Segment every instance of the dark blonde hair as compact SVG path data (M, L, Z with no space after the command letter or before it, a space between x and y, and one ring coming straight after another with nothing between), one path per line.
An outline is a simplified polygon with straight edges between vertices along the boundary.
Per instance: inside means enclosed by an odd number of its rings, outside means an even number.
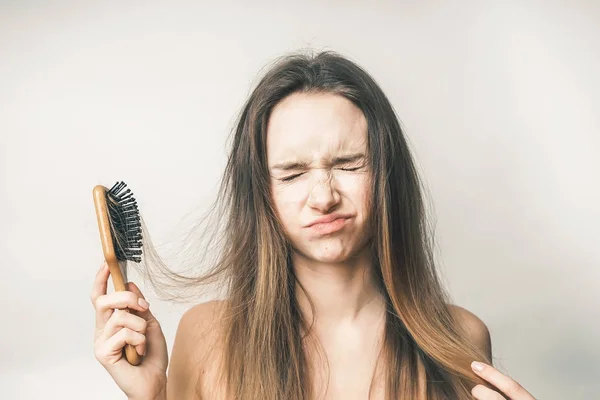
M384 368L386 399L442 399L471 398L470 391L475 384L484 383L471 372L471 360L490 361L485 354L470 342L448 309L448 298L436 274L420 179L397 117L389 101L374 79L354 62L334 52L321 52L316 54L292 54L279 59L264 75L247 100L234 130L232 145L219 194L224 219L218 248L222 249L211 271L186 282L195 285L216 279L225 283L227 302L224 310L223 363L222 374L225 379L229 396L236 399L308 399L311 394L303 332L310 331L310 323L303 320L296 296L297 285L290 259L290 247L276 213L271 194L266 152L267 123L274 107L293 92L331 93L346 97L362 111L368 124L368 156L373 183L370 204L373 236L370 242L375 277L387 306L384 341L379 367Z

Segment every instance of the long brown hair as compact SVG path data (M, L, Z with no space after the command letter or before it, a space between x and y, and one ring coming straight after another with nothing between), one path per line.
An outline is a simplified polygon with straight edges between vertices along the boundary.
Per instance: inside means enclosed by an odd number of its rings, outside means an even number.
M470 398L470 390L476 383L484 383L471 372L470 364L472 360L492 361L466 338L463 331L448 309L448 298L435 271L431 234L428 228L421 183L407 143L392 105L374 79L354 62L334 52L322 52L315 54L291 54L277 60L263 76L245 103L233 133L232 144L219 194L224 218L219 257L211 271L193 282L202 283L217 277L225 280L228 300L224 310L223 365L222 372L230 399L308 399L311 395L303 335L306 325L296 299L296 282L290 259L290 247L276 214L271 194L266 154L267 123L274 107L290 94L298 92L329 92L345 97L362 111L368 123L368 150L373 182L371 204L373 235L370 243L375 275L387 304L384 340L380 360L385 372L386 399L455 399Z

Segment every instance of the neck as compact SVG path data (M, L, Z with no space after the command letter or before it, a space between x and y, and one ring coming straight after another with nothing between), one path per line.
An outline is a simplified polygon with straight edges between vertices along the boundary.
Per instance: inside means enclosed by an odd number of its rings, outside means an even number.
M366 249L355 257L340 263L325 263L311 260L300 254L296 253L292 254L292 262L297 280L297 297L302 313L307 321L314 321L315 326L327 326L343 324L352 324L360 320L369 320L379 317L385 310L383 297L377 287L373 278L373 267L370 252ZM314 307L314 315L311 307L311 302Z

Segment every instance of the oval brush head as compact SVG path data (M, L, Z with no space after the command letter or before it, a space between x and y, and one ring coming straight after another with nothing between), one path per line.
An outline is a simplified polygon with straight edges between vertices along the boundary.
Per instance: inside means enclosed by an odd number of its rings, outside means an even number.
M110 190L106 191L106 199L108 211L109 222L113 239L115 253L118 260L125 261L141 262L142 248L142 230L137 202L132 192L123 181L115 183Z

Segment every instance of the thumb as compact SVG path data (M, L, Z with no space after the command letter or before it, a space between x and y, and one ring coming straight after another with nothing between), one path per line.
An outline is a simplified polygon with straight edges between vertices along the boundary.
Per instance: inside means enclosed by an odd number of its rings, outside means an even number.
M137 285L133 282L128 282L127 285L128 286L128 290L134 293L140 297L145 299L144 295L143 294Z
M134 293L141 298L145 300L145 297L139 288L136 284L132 282L128 282L127 285L127 289L132 292ZM152 313L151 313L149 308L144 311L137 311L136 309L135 313L141 317L142 317L147 320L151 318L154 318Z

